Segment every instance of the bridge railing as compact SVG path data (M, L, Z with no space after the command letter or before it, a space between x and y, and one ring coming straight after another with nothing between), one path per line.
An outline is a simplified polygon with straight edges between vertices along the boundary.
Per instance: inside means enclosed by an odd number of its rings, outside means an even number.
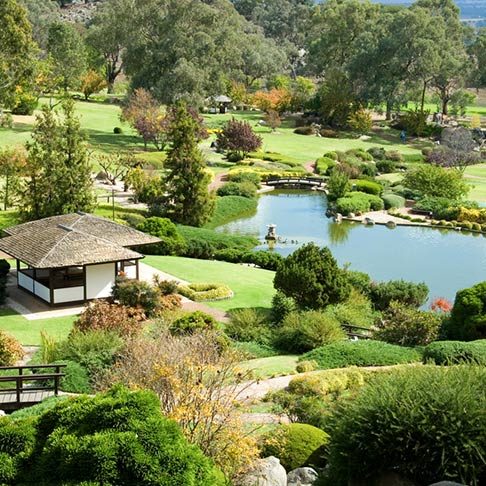
M359 327L360 326L347 325L343 324L341 327L343 328L348 337L352 338L365 339L370 339L371 337L371 331L369 328Z
M290 182L307 183L305 182L312 183L321 184L321 185L325 183L325 179L317 177L300 177L296 176L282 177L273 176L268 178L265 182L266 184L273 183L283 183Z
M59 394L60 379L66 375L60 371L66 364L53 364L51 365L34 365L12 366L0 366L0 372L18 371L9 375L0 375L0 384L9 383L14 383L15 387L7 388L0 387L0 394L8 394L15 393L15 401L10 403L21 404L21 397L24 392L43 391L53 391L56 396ZM52 369L55 371L49 373L43 371ZM30 382L34 385L25 386L23 385Z

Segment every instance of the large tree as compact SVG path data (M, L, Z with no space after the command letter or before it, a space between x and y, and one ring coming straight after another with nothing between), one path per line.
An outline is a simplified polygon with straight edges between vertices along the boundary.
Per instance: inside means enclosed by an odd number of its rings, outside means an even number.
M163 179L160 194L151 206L151 211L157 215L163 215L178 223L194 226L201 226L209 220L213 213L215 200L214 195L208 188L210 180L204 157L198 146L203 133L201 121L196 113L191 113L184 103L180 103L170 110L169 116L171 121L168 131L168 138L172 144L164 165L168 172Z
M31 86L35 75L35 66L36 46L32 38L32 29L27 17L25 9L14 0L1 0L0 5L0 106L10 107L14 105L16 92L19 87Z
M478 30L471 45L469 46L469 50L472 60L473 68L471 76L471 82L476 89L486 86L486 27L485 27Z
M231 3L224 0L216 0L209 2L201 0L133 0L133 8L126 13L131 18L130 27L136 35L132 35L123 56L126 72L131 78L132 88L147 88L159 101L170 104L182 98L194 106L202 103L205 98L226 92L227 80L243 80L247 83L263 75L273 61L275 48L263 40L256 28L237 13ZM270 73L276 71L272 66Z
M59 7L54 1L24 0L19 0L21 4L25 7L28 13L28 19L32 25L33 37L41 49L45 50L47 46L48 34L49 28L51 24L60 21L60 12Z
M349 296L351 288L345 271L339 268L329 248L320 248L313 243L309 243L298 249L280 264L275 275L274 284L275 288L294 300L299 307L305 309L317 309L346 300Z
M131 31L127 25L127 11L129 13L134 0L108 0L102 4L97 10L89 28L87 38L87 44L100 53L104 61L104 70L109 93L113 92L115 81L123 69L123 61L122 54L129 42Z
M32 133L33 141L27 143L28 154L26 172L26 189L23 194L22 209L25 218L30 220L77 211L88 211L92 209L94 201L90 166L85 138L81 131L79 121L74 112L74 102L68 99L63 101L62 108L62 117L44 106L41 114L37 116L37 120Z
M47 49L49 55L53 62L54 71L54 75L60 79L61 87L66 90L79 87L81 81L81 77L86 70L87 66L87 54L84 42L80 34L73 25L64 22L52 23L49 28Z

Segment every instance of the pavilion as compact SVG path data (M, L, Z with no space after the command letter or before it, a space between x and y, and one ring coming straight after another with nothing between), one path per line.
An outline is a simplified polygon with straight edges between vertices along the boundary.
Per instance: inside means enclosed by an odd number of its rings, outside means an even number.
M78 304L94 299L110 297L116 277L121 274L134 279L139 279L139 262L144 256L131 248L159 242L158 238L106 219L81 212L50 217L5 229L6 236L0 239L0 250L16 259L17 265L17 281L18 287L52 306Z

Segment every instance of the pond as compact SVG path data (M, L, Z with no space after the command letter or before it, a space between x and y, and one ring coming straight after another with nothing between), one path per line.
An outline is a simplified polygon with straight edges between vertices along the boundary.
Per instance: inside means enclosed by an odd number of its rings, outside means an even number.
M361 224L345 222L338 224L326 217L327 199L319 192L295 191L276 191L262 195L259 200L257 212L253 217L236 220L218 228L219 231L237 234L255 235L262 243L257 249L269 249L264 240L268 224L277 224L277 233L283 241L277 243L274 250L286 256L302 244L312 241L321 246L329 246L340 265L349 264L351 269L366 272L375 280L403 279L416 282L424 282L429 286L431 298L444 297L453 300L457 290L468 287L486 279L486 238L482 235L426 228L404 227L389 229L384 226L365 226Z

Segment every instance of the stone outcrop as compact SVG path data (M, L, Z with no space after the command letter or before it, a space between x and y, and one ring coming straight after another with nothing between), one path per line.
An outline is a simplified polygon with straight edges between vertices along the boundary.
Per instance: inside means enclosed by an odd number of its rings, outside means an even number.
M242 475L234 481L234 486L287 486L287 475L284 467L280 463L279 459L272 456L267 458L258 460L250 471Z
M304 467L293 470L289 473L287 477L287 486L312 486L316 481L318 477L317 472L313 469L309 467Z

